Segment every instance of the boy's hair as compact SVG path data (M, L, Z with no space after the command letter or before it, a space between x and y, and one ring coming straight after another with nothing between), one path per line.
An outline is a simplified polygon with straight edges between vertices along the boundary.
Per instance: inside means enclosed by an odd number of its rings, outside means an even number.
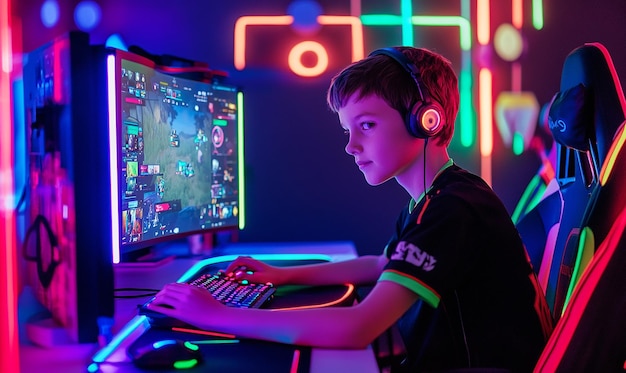
M336 112L345 105L352 95L358 94L358 100L373 94L381 98L391 107L398 111L403 118L407 118L408 112L418 99L419 93L415 82L410 75L399 63L388 56L382 55L374 55L350 64L335 76L331 81L327 96L327 102L330 109ZM443 107L445 119L444 128L433 139L440 145L448 146L454 131L454 125L459 106L459 100L458 80L449 60L438 54L423 48L405 47L394 47L414 63L419 70L422 88L427 90L431 99L438 102Z

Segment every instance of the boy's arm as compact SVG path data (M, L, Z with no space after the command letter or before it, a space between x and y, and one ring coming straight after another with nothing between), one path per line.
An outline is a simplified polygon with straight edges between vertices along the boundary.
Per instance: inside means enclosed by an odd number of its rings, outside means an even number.
M149 305L154 310L179 319L202 329L233 334L237 336L293 344L329 348L346 348L357 349L365 347L386 330L418 299L417 294L403 286L391 281L380 281L362 302L350 307L333 307L293 310L246 309L224 306L202 289L180 283L167 285Z
M286 267L284 273L286 279L285 283L307 285L322 285L345 284L363 285L372 284L376 282L387 262L387 258L383 255L378 256L368 255L352 259L343 261L290 267Z
M228 266L226 272L233 275L239 280L247 280L257 283L271 282L277 285L287 284L308 285L332 285L341 284L368 285L376 282L388 260L384 255L376 256L369 255L343 261L285 267L276 267L250 257L239 257Z

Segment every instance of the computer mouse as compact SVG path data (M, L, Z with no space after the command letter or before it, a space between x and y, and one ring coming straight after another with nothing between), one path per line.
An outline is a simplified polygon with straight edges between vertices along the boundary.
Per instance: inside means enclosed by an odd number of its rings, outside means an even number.
M181 369L191 368L202 362L203 357L198 345L194 344L190 342L176 339L169 339L165 340L161 340L136 347L128 350L128 353L134 365L139 368L148 370Z

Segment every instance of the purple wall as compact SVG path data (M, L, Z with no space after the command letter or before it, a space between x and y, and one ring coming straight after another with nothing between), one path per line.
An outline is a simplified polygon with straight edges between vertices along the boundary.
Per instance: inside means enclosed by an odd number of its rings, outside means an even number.
M338 61L332 61L328 72L315 79L299 78L286 70L283 47L298 42L300 36L287 28L255 30L250 36L249 59L256 61L240 72L233 65L233 30L236 19L244 15L285 15L291 0L274 1L240 0L234 3L226 1L101 0L102 22L90 32L92 44L103 43L110 34L119 33L128 45L136 45L156 54L168 54L209 63L211 67L229 72L232 80L242 85L245 93L247 193L247 227L240 234L241 241L285 241L352 240L362 254L378 253L387 240L399 209L406 203L408 195L393 181L376 188L368 186L350 157L343 152L345 141L336 118L326 107L324 94L330 77L349 60L337 50ZM622 0L604 0L600 6L584 0L544 0L545 28L540 31L530 29L526 34L528 50L523 59L523 89L533 91L541 103L547 102L558 89L563 60L570 51L585 42L602 42L612 55L622 82L626 76L626 55L623 22L626 17L626 3ZM539 165L539 159L531 153L516 157L496 139L493 170L493 187L511 211L526 184ZM70 29L76 29L71 13L78 1L61 1L59 25L47 29L40 23L39 10L42 1L22 0L14 6L21 16L23 50L29 51ZM400 44L399 30L389 28L376 33L366 29L366 51L390 44ZM474 171L478 166L476 150L451 149L456 162ZM458 66L454 48L416 32L416 44L421 40L428 47L450 55L451 60ZM349 14L349 1L319 0L325 14ZM363 0L363 13L398 12L394 7L382 9L378 2ZM329 45L346 43L347 33L339 31L327 34ZM443 4L454 9L450 14L458 14L459 0L437 2L438 11L445 12ZM510 10L491 9L496 16L508 17ZM414 12L420 11L415 3Z

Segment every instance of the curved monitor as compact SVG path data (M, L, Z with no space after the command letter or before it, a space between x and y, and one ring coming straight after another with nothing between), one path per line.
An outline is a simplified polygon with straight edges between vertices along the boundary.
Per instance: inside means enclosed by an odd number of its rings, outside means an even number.
M191 79L185 74L173 74L171 69L159 68L152 60L127 52L115 49L108 57L107 64L109 88L109 131L112 184L111 192L113 244L113 262L118 263L137 250L198 233L243 227L242 93L237 87L214 79L207 81Z

